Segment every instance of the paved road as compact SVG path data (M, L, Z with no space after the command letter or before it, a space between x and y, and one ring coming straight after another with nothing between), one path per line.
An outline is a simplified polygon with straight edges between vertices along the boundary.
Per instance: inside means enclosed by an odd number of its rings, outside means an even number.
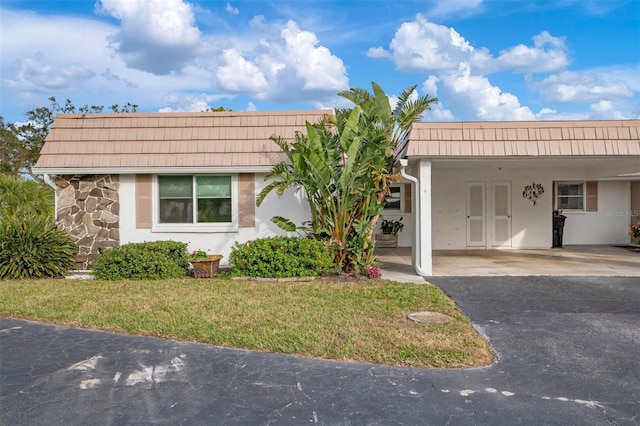
M489 368L460 370L437 370L386 367L355 363L345 363L218 348L204 345L60 327L0 318L0 424L13 425L217 424L226 425L565 425L636 425L640 423L640 288L639 278L565 278L533 277L508 278L445 278L432 279L454 298L482 332L489 336L501 359Z

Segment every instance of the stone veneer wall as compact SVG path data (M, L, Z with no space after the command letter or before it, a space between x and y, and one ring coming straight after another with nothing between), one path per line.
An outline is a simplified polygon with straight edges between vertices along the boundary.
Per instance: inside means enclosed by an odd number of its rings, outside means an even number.
M57 220L63 230L69 234L78 247L78 251L75 258L77 269L82 270L91 269L93 261L98 257L102 249L119 245L119 180L117 175L62 175L56 177L57 195Z

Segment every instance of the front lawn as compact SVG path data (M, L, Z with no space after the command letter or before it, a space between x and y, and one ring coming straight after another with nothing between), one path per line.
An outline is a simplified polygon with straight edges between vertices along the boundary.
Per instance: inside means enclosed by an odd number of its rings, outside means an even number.
M382 364L441 368L483 366L492 362L493 354L487 343L473 328L454 303L435 286L394 283L389 281L364 281L341 283L324 281L267 283L254 281L174 279L162 281L127 281L115 282L72 280L32 280L0 281L0 316L28 319L66 325L199 342L223 346L341 360L363 361ZM405 318L409 313L427 310L451 315L455 321L445 324L416 323Z

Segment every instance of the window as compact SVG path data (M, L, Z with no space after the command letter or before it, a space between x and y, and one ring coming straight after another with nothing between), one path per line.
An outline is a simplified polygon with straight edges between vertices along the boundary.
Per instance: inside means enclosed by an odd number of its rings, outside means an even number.
M399 185L395 186L390 186L390 193L385 198L386 203L384 207L385 210L389 210L401 212L403 211L403 185Z
M567 182L565 183L557 183L556 192L556 209L573 210L585 210L585 186L584 182Z
M213 175L209 176L158 176L158 224L230 224L233 218L232 191L232 176Z

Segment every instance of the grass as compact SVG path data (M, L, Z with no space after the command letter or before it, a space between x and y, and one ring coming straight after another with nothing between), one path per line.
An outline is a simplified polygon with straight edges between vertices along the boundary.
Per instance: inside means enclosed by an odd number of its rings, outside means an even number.
M435 286L402 284L388 281L364 281L341 283L324 281L271 283L222 279L203 280L189 279L175 279L162 281L127 281L115 282L72 280L32 280L0 281L0 316L28 319L64 325L207 343L222 346L341 360L349 360L392 365L447 368L484 366L492 362L493 354L487 343L475 330L453 302ZM416 323L405 318L408 313L425 310L439 312L452 316L455 320L446 324Z

